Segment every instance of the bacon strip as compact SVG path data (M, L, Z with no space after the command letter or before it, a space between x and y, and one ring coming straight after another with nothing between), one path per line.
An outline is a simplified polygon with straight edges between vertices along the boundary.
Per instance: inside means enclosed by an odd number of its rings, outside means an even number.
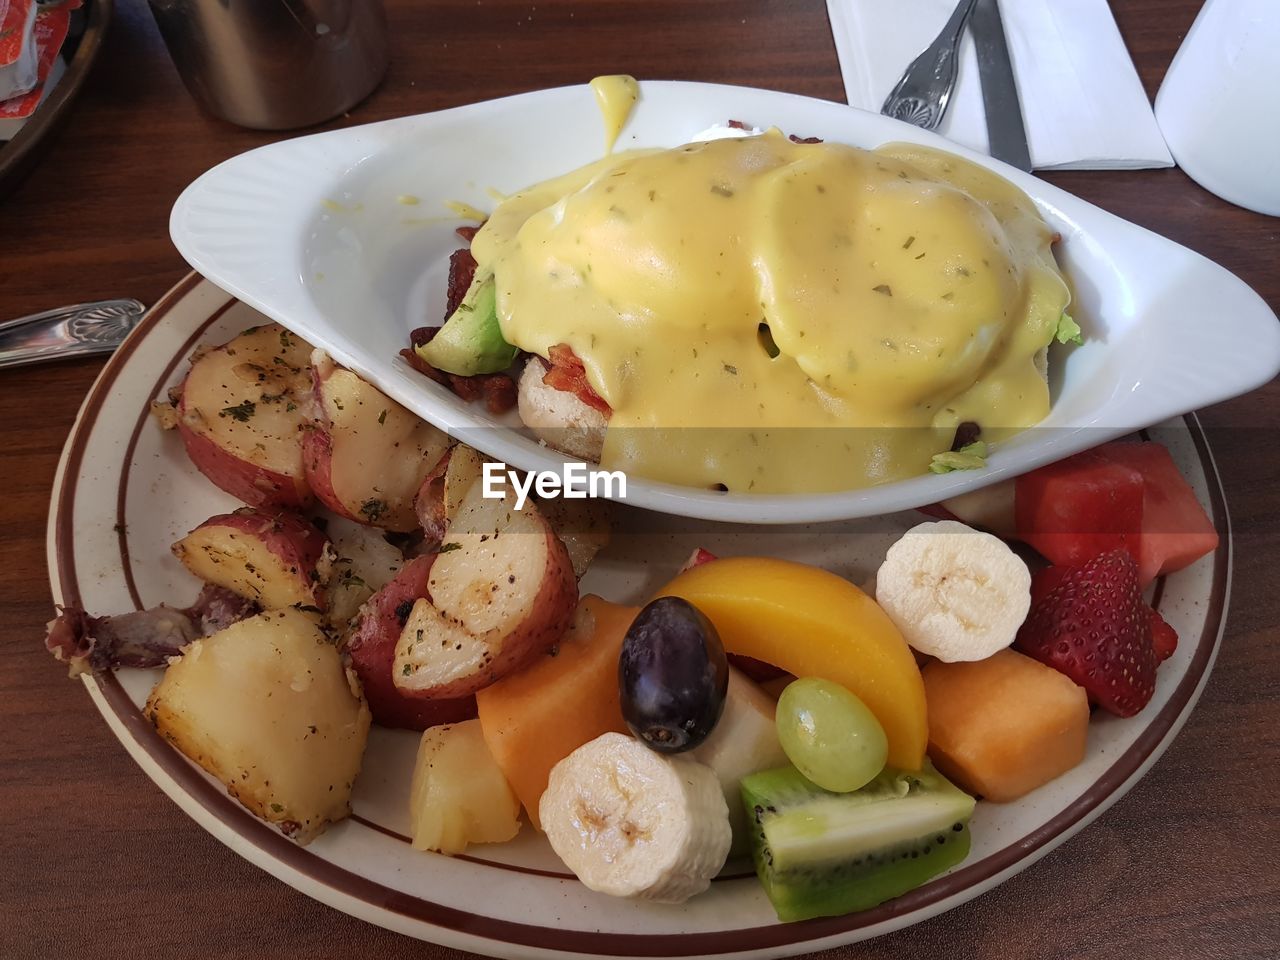
M607 402L595 392L587 379L584 364L567 344L560 343L551 347L549 353L550 366L543 378L543 383L558 390L573 393L585 403L608 416L613 412Z
M460 248L451 255L449 269L445 318L447 320L457 309L471 285L478 265L469 249Z
M516 406L517 392L515 381L507 373L495 373L466 376L455 375L435 368L422 359L413 348L401 349L400 354L411 367L450 390L462 400L469 402L482 398L489 412L498 416ZM439 328L419 328L411 333L411 341L417 346L427 342Z
M194 604L183 610L162 605L151 609L104 617L94 617L78 606L60 607L58 615L48 626L46 648L60 661L68 663L72 678L88 671L100 672L119 667L150 668L162 666L194 639L210 635L257 612L257 605L221 587L206 584Z

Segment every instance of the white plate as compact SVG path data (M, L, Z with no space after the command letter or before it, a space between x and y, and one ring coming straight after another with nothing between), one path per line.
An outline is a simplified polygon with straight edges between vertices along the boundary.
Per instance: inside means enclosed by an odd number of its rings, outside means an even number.
M1176 421L1156 431L1213 515L1223 540L1217 553L1156 584L1154 603L1183 638L1174 657L1160 668L1154 701L1130 721L1099 714L1091 723L1085 763L1013 805L980 804L973 819L973 851L960 867L901 898L864 914L779 925L757 881L736 865L707 893L679 907L628 902L591 893L569 877L546 845L526 826L518 840L455 859L413 851L405 841L407 797L415 734L375 729L354 796L355 816L302 849L256 819L159 737L138 710L158 674L131 670L85 681L95 703L130 754L174 801L228 847L296 888L351 915L412 935L462 949L507 957L559 957L582 954L613 957L784 956L830 947L898 930L975 897L1026 867L1091 821L1128 790L1165 749L1193 707L1216 656L1230 586L1230 537L1218 479L1198 428ZM176 435L160 431L147 411L182 376L187 356L198 342L221 342L261 318L194 275L158 304L110 361L87 398L63 454L55 483L48 546L54 598L102 614L193 598L198 586L171 555L168 546L200 521L238 505L193 470ZM623 511L625 528L589 572L583 588L619 601L638 601L663 582L696 544L724 554L767 553L820 564L859 583L877 566L888 543L920 517L909 514L813 527L736 527ZM103 815L128 817L124 808Z
M446 257L459 245L444 203L457 200L490 209L487 187L507 193L599 157L603 133L591 90L582 86L550 90L286 141L233 158L197 179L180 197L170 218L173 241L192 266L224 289L315 343L419 415L492 456L524 469L558 469L564 458L425 379L397 356L412 328L441 321ZM988 470L929 475L868 489L821 495L767 496L719 493L628 478L628 503L669 513L738 522L785 523L871 516L931 503L1254 388L1280 372L1280 326L1264 301L1237 278L1199 255L1019 171L900 122L824 101L753 89L679 82L648 82L619 147L677 145L730 117L866 147L904 139L949 148L1004 175L1028 192L1063 237L1060 257L1076 288L1076 315L1090 341L1080 349L1056 351L1053 411L1045 422L994 452ZM422 199L412 208L396 202L402 194Z

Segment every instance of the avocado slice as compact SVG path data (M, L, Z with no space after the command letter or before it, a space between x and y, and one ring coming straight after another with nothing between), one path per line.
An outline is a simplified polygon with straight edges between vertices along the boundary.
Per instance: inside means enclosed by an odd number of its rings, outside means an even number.
M506 370L514 361L519 350L504 340L496 313L496 290L493 274L476 276L461 303L432 340L416 349L418 355L436 369L463 376L491 373Z

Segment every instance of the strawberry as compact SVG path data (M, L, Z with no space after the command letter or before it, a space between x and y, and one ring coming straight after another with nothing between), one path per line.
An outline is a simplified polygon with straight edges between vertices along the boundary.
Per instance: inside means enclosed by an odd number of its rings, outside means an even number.
M1063 579L1073 568L1060 565L1052 565L1033 572L1030 589L1031 607L1033 608L1060 584Z
M1150 618L1153 648L1158 661L1161 662L1171 657L1176 650L1178 642L1178 635L1172 626L1168 624L1156 610L1147 607Z
M1151 622L1152 645L1158 662L1166 660L1176 651L1178 640L1177 632L1156 611L1145 604L1143 606ZM1038 569L1033 575L1030 589L1031 605L1033 609L1069 575L1076 568L1055 565Z
M1143 709L1154 693L1157 660L1152 641L1152 620L1141 595L1137 563L1126 549L1119 547L1063 572L1057 584L1034 605L1014 644L1030 656L1062 672L1087 690L1092 700L1115 715L1128 718Z
M694 550L681 567L678 572L682 574L693 568L718 559L717 556L704 548L699 547Z

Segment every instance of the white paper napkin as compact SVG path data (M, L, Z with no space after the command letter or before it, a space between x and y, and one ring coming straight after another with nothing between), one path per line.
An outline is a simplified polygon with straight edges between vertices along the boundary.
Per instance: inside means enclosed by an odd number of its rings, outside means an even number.
M1106 0L1000 0L1000 7L1019 92L1032 162L1036 169L1134 169L1174 165ZM948 19L958 0L827 0L849 105L877 112L909 63L932 42ZM959 74L950 104L938 133L973 149L990 152L973 41L967 30L962 42Z

